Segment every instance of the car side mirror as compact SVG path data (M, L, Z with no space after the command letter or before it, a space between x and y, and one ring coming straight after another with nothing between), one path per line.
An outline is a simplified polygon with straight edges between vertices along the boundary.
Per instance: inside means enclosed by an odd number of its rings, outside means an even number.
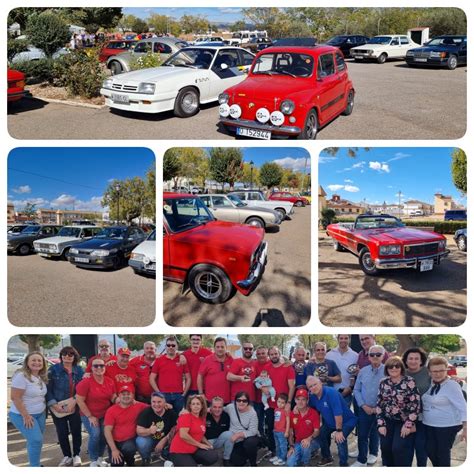
M222 63L220 66L221 70L225 70L229 68L229 67L226 63Z

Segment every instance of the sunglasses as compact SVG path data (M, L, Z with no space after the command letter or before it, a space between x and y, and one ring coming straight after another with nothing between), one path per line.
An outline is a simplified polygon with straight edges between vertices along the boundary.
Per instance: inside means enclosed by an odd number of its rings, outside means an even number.
M376 353L371 353L370 352L369 357L381 357L382 355L382 353L378 353L380 352Z
M102 349L110 349L110 346L106 345L99 345L99 348Z
M64 352L60 355L65 356L74 357L75 355L75 353L73 352Z
M93 364L92 367L95 368L99 369L100 368L105 368L105 364Z
M253 347L244 347L243 350L246 351L253 351Z
M250 402L246 399L238 398L240 399L236 399L236 402L239 403L246 403Z
M166 344L167 347L176 347L176 344Z
M399 364L394 364L396 365L388 366L387 365L387 370L394 369L394 368L399 369L401 369L402 366Z

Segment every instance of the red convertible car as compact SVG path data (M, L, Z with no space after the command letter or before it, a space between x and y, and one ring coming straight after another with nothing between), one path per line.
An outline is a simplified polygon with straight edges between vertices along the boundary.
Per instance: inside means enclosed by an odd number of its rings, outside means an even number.
M25 76L22 72L8 68L7 73L8 89L7 91L8 103L15 102L21 99L25 96Z
M361 269L368 275L377 275L381 269L413 268L422 272L432 270L435 264L439 264L442 258L446 257L450 252L446 247L446 238L442 235L434 232L421 230L407 227L396 217L384 214L380 215L369 215L365 214L357 217L355 224L330 224L327 228L327 234L334 240L334 247L336 251L347 250L358 256Z
M263 240L264 230L251 226L216 220L200 198L190 194L164 193L163 211L164 217L163 263L164 279L182 283L184 292L188 287L199 300L211 304L224 303L238 291L247 296L256 288L264 272L267 258L267 243Z
M293 203L296 207L302 207L310 204L309 200L306 198L302 196L296 196L288 192L274 192L267 198L270 200L276 200L285 201Z
M340 115L350 115L353 109L355 92L342 54L338 48L322 45L311 47L271 47L263 50L255 58L247 78L237 85L227 89L219 96L220 124L240 136L264 139L270 139L274 136L295 137L302 139L315 139L319 129Z

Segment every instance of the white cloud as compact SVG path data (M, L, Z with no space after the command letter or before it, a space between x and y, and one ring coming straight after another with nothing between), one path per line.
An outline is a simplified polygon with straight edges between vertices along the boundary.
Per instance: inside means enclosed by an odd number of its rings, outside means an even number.
M27 194L31 193L31 187L28 185L23 185L16 188L13 188L12 191L17 194Z
M344 189L345 191L353 193L359 192L360 190L361 189L356 186L346 185L345 184Z
M386 186L390 189L393 189L393 186L391 185Z
M384 172L389 173L390 171L389 165L385 163L381 163L377 161L373 162L369 162L369 168L380 172Z
M103 211L103 208L101 204L102 196L94 196L90 199L86 201L82 200L70 195L62 194L55 199L51 201L51 206L55 208L64 209L72 209L90 211Z
M62 208L70 208L74 206L76 201L76 197L74 196L69 195L65 194L63 194L54 199L50 202L53 207Z
M274 160L274 163L276 163L284 168L293 170L294 171L305 171L305 162L306 164L306 171L309 172L311 166L310 159L302 158L295 158L287 157L280 159Z
M351 166L352 167L345 168L341 171L350 171L356 169L362 169L366 163L365 161L360 161Z
M320 155L318 159L318 162L319 164L323 164L331 162L337 159L337 157L335 156L324 155Z
M340 190L344 188L344 185L339 185L335 184L333 185L328 185L327 188L332 191L336 191Z
M353 181L349 179L345 179L344 182L349 183L353 183Z
M223 14L238 14L242 13L242 9L240 8L232 8L228 7L226 8L218 8L219 12Z
M397 152L394 156L394 157L386 161L388 162L395 161L406 158L411 156L412 155L401 152Z
M23 209L29 204L35 205L37 208L48 207L49 207L49 201L48 201L43 198L29 198L31 199L19 200L13 200L12 202L16 210L21 210Z
M353 192L351 193L358 192L359 192L360 189L358 187L349 185L336 184L332 184L327 186L328 189L333 192L336 191L343 190L347 192Z

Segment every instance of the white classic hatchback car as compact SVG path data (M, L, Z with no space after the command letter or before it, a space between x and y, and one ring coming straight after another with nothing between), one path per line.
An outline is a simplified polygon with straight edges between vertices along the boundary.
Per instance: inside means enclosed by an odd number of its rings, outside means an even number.
M372 38L365 44L350 49L350 56L356 60L354 61L369 60L376 60L379 64L383 64L388 59L404 59L408 50L420 46L412 40L407 35L380 35Z
M105 98L106 104L111 108L135 112L152 113L158 113L173 110L176 116L183 117L189 117L197 113L201 104L209 103L218 100L218 96L226 89L244 80L254 58L253 54L241 48L235 47L196 46L184 48L172 56L159 67L139 70L111 77L105 80L100 92Z
M154 230L147 239L134 248L130 256L128 263L128 265L132 267L135 273L140 274L156 275L156 230Z

